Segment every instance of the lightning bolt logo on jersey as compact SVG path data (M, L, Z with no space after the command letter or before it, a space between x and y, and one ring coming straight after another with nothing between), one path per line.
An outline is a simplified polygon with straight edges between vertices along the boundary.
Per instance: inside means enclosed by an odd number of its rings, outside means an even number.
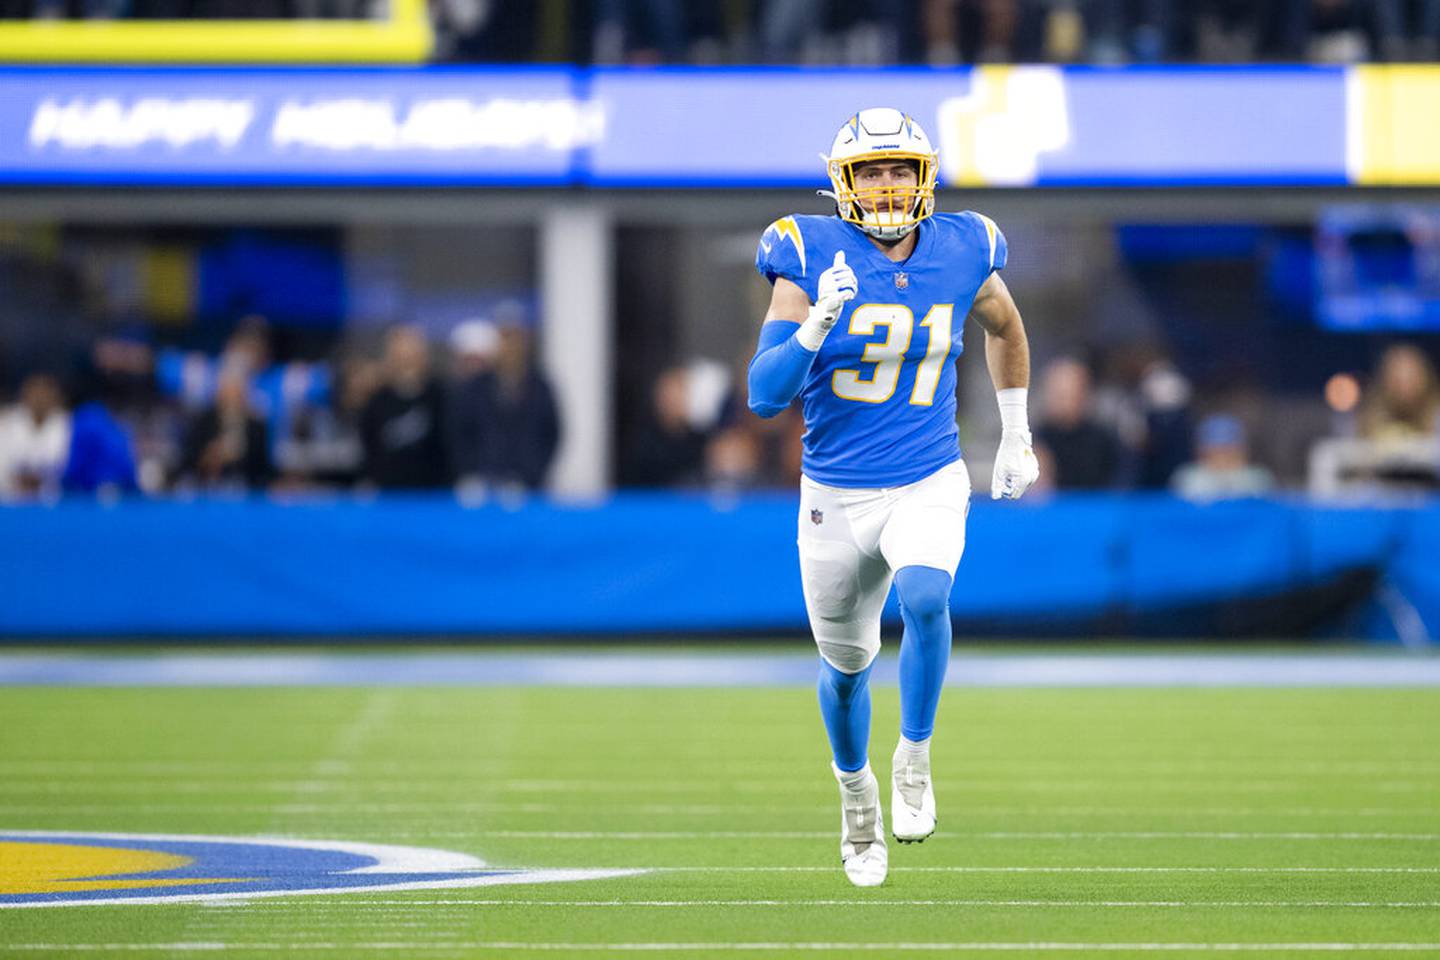
M1007 243L991 219L969 211L957 214L936 213L920 221L915 249L905 261L891 262L859 227L834 216L788 216L773 223L761 237L755 268L771 282L782 276L800 286L814 303L820 275L842 250L858 281L858 295L846 305L818 353L800 394L806 425L802 466L804 474L821 483L844 487L889 487L915 482L960 458L956 410L956 360L962 351L963 322L981 285L1007 262Z

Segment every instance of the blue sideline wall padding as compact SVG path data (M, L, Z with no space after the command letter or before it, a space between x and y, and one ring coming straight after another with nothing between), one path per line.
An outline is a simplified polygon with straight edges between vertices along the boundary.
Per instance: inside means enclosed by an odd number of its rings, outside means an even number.
M796 501L790 496L752 497L723 506L702 496L627 493L594 508L567 507L535 501L518 510L462 507L447 497L279 504L262 501L131 502L108 506L87 502L0 508L0 636L70 635L553 633L801 629L806 625L795 554ZM966 554L952 599L956 616L1002 622L1076 620L1257 596L1314 585L1343 571L1374 567L1412 604L1434 637L1440 633L1440 508L1338 509L1271 500L1197 506L1162 497L1074 496L1015 504L973 503Z

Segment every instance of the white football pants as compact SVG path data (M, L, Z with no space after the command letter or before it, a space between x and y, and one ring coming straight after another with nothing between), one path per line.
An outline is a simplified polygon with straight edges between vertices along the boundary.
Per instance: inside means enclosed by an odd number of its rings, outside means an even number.
M843 488L824 485L802 475L798 543L804 597L813 634L823 658L840 672L855 673L867 667L881 648L880 616L896 570L913 565L941 569L954 577L964 549L971 484L966 466L961 459L912 484L887 488Z

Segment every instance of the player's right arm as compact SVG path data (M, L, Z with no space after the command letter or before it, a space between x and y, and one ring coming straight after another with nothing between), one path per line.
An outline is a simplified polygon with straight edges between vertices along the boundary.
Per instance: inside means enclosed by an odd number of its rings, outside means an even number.
M855 296L857 284L853 271L845 264L843 252L837 252L833 264L819 278L817 302L812 305L805 291L797 284L781 275L775 278L771 301L759 338L756 353L749 366L749 408L761 417L773 417L786 408L800 391L817 354L846 303Z

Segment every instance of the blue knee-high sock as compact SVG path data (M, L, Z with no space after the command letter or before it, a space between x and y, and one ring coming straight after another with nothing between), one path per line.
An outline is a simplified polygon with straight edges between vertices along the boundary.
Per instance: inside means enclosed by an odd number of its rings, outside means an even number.
M906 739L919 742L931 736L951 651L952 629L948 605L952 580L945 571L923 566L907 566L897 572L895 580L905 627L899 660L901 706L901 733Z
M866 765L871 713L871 702L868 682L870 666L854 674L843 673L822 659L817 689L821 711L834 756L836 767L848 773L859 770Z

